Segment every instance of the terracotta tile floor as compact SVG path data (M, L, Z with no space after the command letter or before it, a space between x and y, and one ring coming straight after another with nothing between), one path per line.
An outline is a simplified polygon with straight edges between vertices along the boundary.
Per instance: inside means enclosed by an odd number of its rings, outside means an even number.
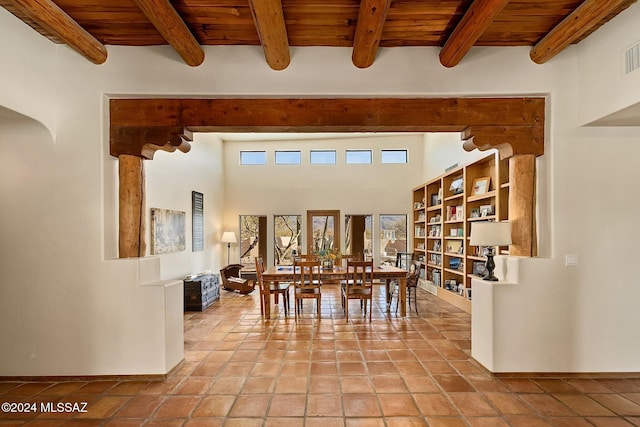
M163 381L119 380L15 382L0 382L0 402L87 402L87 412L63 413L0 414L0 425L59 426L305 426L340 427L363 426L527 426L640 426L640 380L629 378L492 378L470 360L470 315L423 292L418 293L420 316L413 313L405 319L387 315L384 301L377 289L372 324L364 320L357 303L351 303L350 323L346 323L336 288L325 287L323 291L321 321L317 321L311 301L306 303L303 319L297 323L281 314L281 307L273 306L272 321L262 322L257 295L242 296L224 291L220 302L204 312L185 313L185 361Z

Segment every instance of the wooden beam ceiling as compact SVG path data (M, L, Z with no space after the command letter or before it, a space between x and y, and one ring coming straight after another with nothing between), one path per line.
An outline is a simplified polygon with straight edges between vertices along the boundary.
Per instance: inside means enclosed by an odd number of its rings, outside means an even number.
M204 55L201 45L263 45L267 65L276 70L285 69L291 61L289 46L331 46L352 48L352 61L356 67L366 68L374 63L378 47L422 46L442 47L439 59L444 66L451 67L459 63L472 46L534 46L529 56L537 63L543 63L572 43L578 43L638 0L457 0L435 1L413 0L114 0L0 0L1 6L54 42L67 44L96 64L104 63L108 54L105 45L139 46L172 45L190 66L197 66L203 62Z
M509 0L475 0L455 29L445 44L439 55L441 64L446 67L453 67L459 63L466 54L482 35L494 20L496 16L500 13L509 2Z
M273 70L283 70L290 64L290 55L287 34L281 0L248 0L249 5L264 52L267 63Z
M590 31L611 13L626 3L628 3L628 0L585 0L582 4L554 28L541 40L533 47L530 53L530 57L535 63L542 64L548 61L572 43L579 39L584 34Z
M204 52L187 26L168 0L134 0L137 5L164 38L179 54L187 64L194 67L202 64L204 60Z
M94 64L101 64L105 62L107 58L107 50L105 46L82 27L51 0L9 0L14 6L19 8L31 18L35 22L43 28L62 40L69 46Z
M352 61L355 66L361 68L366 68L372 65L375 59L377 50L380 43L382 31L391 2L391 0L361 0L355 33L353 46Z

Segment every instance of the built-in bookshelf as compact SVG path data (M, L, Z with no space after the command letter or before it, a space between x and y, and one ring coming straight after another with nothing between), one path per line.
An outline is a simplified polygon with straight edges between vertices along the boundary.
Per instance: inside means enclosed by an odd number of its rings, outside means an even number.
M433 282L433 288L437 289L437 296L470 313L472 296L471 279L482 273L486 259L483 255L483 248L468 245L472 223L479 221L502 221L508 219L509 177L507 160L500 160L497 153L485 157L475 162L450 170L443 175L427 182L413 189L413 211L414 229L413 250L416 258L424 262L426 267L426 280ZM500 248L500 254L508 253L508 247Z

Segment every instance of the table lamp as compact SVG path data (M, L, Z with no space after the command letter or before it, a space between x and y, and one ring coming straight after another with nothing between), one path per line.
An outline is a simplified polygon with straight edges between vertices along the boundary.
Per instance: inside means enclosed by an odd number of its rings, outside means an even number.
M219 240L223 243L227 243L228 253L228 260L227 264L231 263L230 262L230 249L231 243L236 243L237 241L235 232L229 231L225 231L222 236L221 240Z
M489 281L496 281L499 279L493 275L495 264L493 258L495 254L495 247L509 245L512 243L511 234L511 227L509 222L492 222L484 221L482 222L476 222L472 223L471 228L470 240L469 244L473 246L481 246L486 247L487 255L486 267L487 273L482 279Z

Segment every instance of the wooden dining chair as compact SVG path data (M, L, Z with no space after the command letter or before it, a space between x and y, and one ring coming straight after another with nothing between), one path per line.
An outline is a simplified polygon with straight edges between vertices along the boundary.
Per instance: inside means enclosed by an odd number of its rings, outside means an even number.
M397 252L396 257L395 266L403 269L409 271L412 262L414 258L414 253L408 252ZM391 310L394 295L397 299L399 283L395 279L390 285L388 289L389 294L387 296L388 305Z
M256 257L255 260L257 281L260 291L261 314L263 318L270 319L270 310L266 310L267 306L266 301L269 301L269 306L270 308L271 295L274 295L274 302L277 306L279 298L282 300L285 316L288 316L289 306L289 283L265 283L264 281L263 274L265 270L263 259L262 257ZM282 296L282 299L277 297Z
M421 276L422 272L425 268L424 263L415 260L411 262L406 278L406 285L407 299L409 311L411 310L411 295L413 294L414 307L417 314L418 314L417 299L417 295L418 281ZM397 313L399 304L399 297L396 303L396 308L395 312ZM398 285L396 285L396 291L395 293L399 295Z
M303 308L303 303L304 299L316 299L317 313L317 318L320 319L321 313L321 295L320 262L318 259L313 261L294 261L294 276L295 314L296 322Z
M348 261L347 266L346 279L341 287L342 304L344 309L346 321L348 322L349 316L349 308L348 304L350 299L356 299L360 300L361 311L363 309L366 319L367 309L367 305L369 305L369 320L371 323L372 317L372 311L373 271L373 261Z
M362 261L362 255L358 254L340 254L336 260L335 265L339 267L346 267L347 263L350 261Z

